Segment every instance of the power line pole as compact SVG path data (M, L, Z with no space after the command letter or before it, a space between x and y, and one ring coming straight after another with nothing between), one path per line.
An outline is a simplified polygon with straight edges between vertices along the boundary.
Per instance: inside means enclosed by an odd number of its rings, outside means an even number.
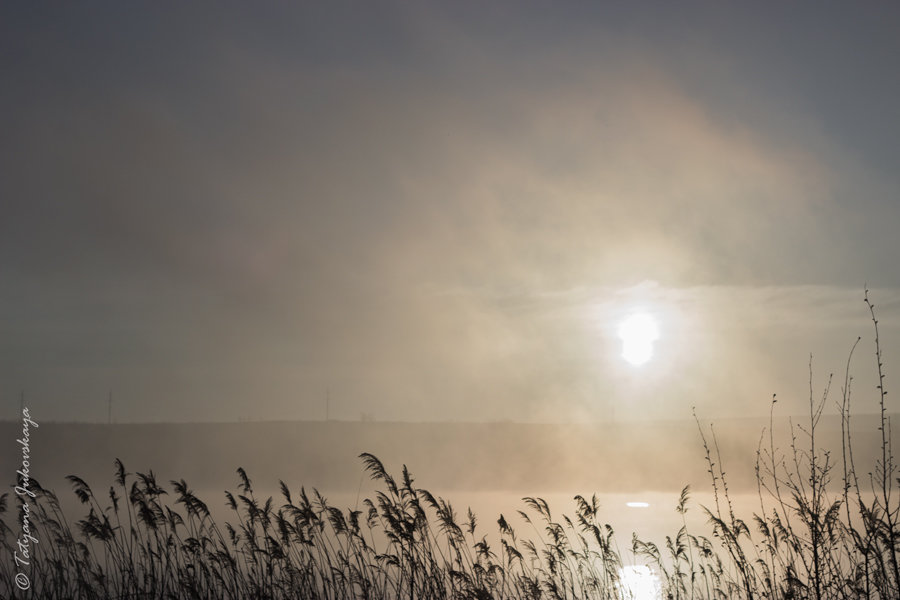
M110 389L108 397L108 424L112 424L112 393Z
M325 404L326 412L325 410L326 421L330 420L329 412L330 406L330 389L326 388L326 400Z
M24 389L20 394L20 415L24 415L25 406L24 397Z

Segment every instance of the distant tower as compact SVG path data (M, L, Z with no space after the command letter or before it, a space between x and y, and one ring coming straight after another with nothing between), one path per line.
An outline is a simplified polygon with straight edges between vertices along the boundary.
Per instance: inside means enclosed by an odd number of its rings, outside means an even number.
M325 409L325 419L326 421L330 420L330 416L329 412L330 408L330 389L326 388Z
M110 389L108 397L108 424L112 424L112 394Z

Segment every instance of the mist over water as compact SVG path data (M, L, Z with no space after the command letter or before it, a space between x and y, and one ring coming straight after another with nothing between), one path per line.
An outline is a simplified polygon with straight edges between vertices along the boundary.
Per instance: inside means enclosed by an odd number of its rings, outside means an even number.
M237 467L246 469L258 498L274 497L280 504L279 480L294 492L318 490L334 507L357 510L364 498L372 498L378 487L370 478L358 456L365 451L378 457L396 478L405 464L416 485L448 500L462 516L470 507L488 531L493 530L500 514L515 523L526 496L545 498L554 514L572 514L574 495L599 497L601 519L614 527L620 543L629 546L632 532L659 541L681 528L681 516L674 511L681 489L690 485L692 501L686 517L689 525L704 532L708 527L699 505L715 507L697 423L687 420L583 425L541 425L521 424L302 422L207 424L143 424L115 425L43 423L32 439L32 475L44 486L55 491L73 516L84 516L65 477L74 473L91 485L99 497L113 481L113 460L120 458L129 472L153 472L165 488L170 480L184 480L217 516L226 517L223 491L238 488ZM714 428L735 510L745 518L760 508L754 471L756 450L769 421L760 419L735 419L716 422ZM860 416L853 419L854 451L858 464L873 464L880 442L874 417ZM1 474L11 485L14 479L16 423L0 422ZM840 424L836 417L825 417L817 433L818 446L831 449L839 462ZM776 419L774 443L781 453L790 449L788 419ZM836 494L840 482L840 462L831 483ZM711 444L709 423L700 421ZM628 502L649 504L641 508L627 507Z
M0 139L0 420L0 535L0 555L14 553L13 511L27 531L28 500L9 490L32 477L58 496L67 519L57 522L53 497L33 495L43 537L31 566L32 598L228 598L527 598L623 595L619 577L647 584L637 553L664 572L666 550L677 574L660 578L674 598L900 598L900 472L887 413L900 411L890 376L900 355L900 162L899 5L717 3L337 2L247 3L10 3L0 4L0 113L6 118ZM442 504L419 488L445 499L494 543L516 542L506 525L556 551L486 553L473 533L463 537ZM0 598L19 597L19 572L19 558L0 562ZM776 509L761 481L781 478L789 500ZM240 534L207 531L206 505L217 522L241 519ZM283 488L323 499L281 506ZM25 407L33 411L34 429L19 446ZM677 531L716 536L717 550ZM607 524L616 531L616 552L600 532ZM106 548L96 560L77 539ZM367 547L360 532L392 541ZM855 495L846 484L851 445ZM659 588L634 594L636 600L659 596ZM534 527L519 510L541 513Z

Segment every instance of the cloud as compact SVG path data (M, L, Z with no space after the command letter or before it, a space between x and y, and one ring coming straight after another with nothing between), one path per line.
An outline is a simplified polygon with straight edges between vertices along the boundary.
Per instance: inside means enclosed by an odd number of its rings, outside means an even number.
M897 207L883 199L895 192L895 182L805 108L810 99L784 99L782 82L762 80L751 52L718 44L713 33L695 39L681 22L660 29L627 11L565 31L574 14L562 13L540 27L529 8L506 29L503 9L390 8L374 27L346 8L312 15L264 11L243 22L237 8L203 28L206 16L186 9L177 25L153 10L142 19L110 12L120 29L85 23L83 30L52 21L8 37L22 59L12 70L20 84L2 102L16 122L2 146L5 214L0 226L5 373L11 388L36 389L60 415L77 416L89 399L111 386L129 390L134 418L239 415L255 402L272 416L310 416L327 386L351 416L368 408L386 418L596 418L617 402L625 415L642 399L653 414L681 414L692 402L734 411L745 398L771 393L763 380L791 376L800 339L846 322L845 292L865 282L892 287ZM660 348L682 358L647 386L623 372L595 308L617 312L636 288L688 320ZM774 324L788 328L796 339L784 340Z

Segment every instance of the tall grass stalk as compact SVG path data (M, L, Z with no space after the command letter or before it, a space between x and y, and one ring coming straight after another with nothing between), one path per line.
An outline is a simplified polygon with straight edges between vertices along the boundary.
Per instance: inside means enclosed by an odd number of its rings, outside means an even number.
M72 474L67 478L86 515L73 523L63 511L56 494L32 480L37 496L31 505L30 527L39 541L27 572L33 586L24 592L16 586L14 561L0 560L0 597L55 599L355 599L521 599L632 598L622 568L636 560L650 566L659 577L663 598L675 600L726 598L807 599L900 598L900 567L898 561L900 510L896 497L897 467L893 459L879 324L867 291L864 299L874 325L881 454L868 472L868 487L856 464L851 436L851 350L836 408L841 416L840 489L835 493L830 485L837 465L831 450L823 447L816 432L831 393L831 377L820 395L815 392L811 359L808 412L802 423L790 420L790 445L782 450L774 440L776 397L771 401L769 425L760 436L755 463L759 509L748 522L736 515L715 429L695 418L712 488L713 506L701 507L711 526L711 537L689 530L690 488L684 487L675 506L682 525L675 535L666 536L664 548L633 533L629 553L621 552L613 527L603 520L597 495L576 495L574 515L557 514L541 497L525 497L516 518L527 530L523 536L502 513L489 531L469 509L462 518L447 500L418 487L405 465L396 480L374 454L359 456L378 490L357 509L340 509L315 490L293 490L280 481L280 499L257 497L248 473L238 468L236 489L225 492L225 505L231 516L219 522L183 479L160 485L153 472L132 474L116 459L112 487L98 496L86 481ZM12 511L9 493L0 495L0 549L12 557L23 513L21 499Z

